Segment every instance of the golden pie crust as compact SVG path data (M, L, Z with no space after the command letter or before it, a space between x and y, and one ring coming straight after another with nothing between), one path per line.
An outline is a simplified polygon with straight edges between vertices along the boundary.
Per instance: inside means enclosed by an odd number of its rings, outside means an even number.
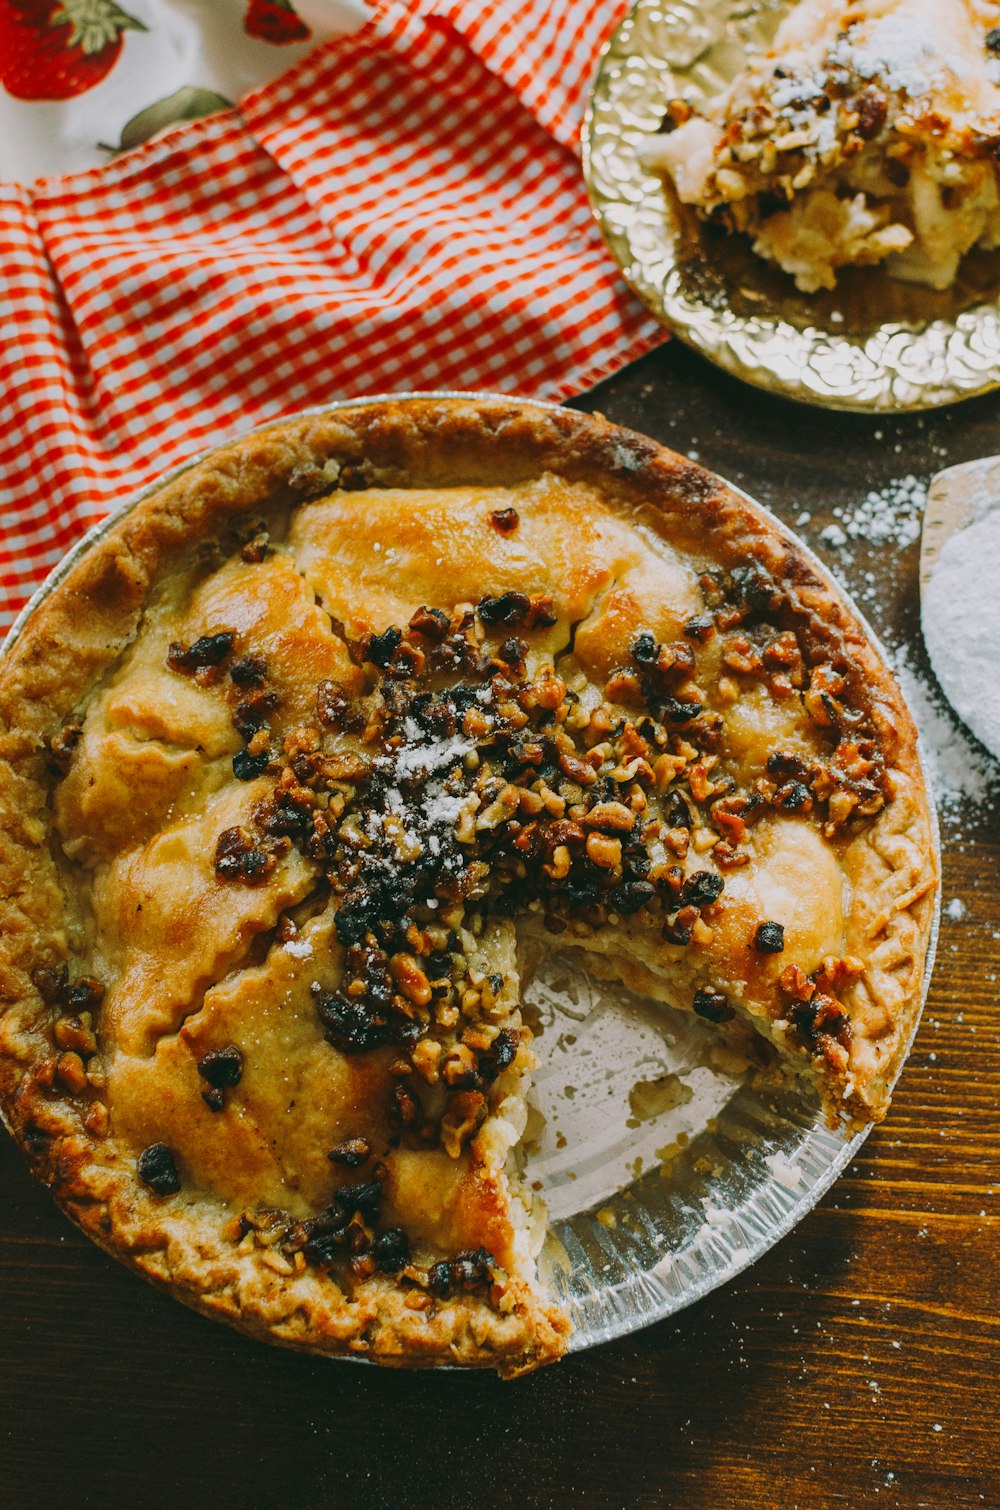
M407 1365L460 1363L517 1375L564 1352L569 1322L534 1277L539 1217L514 1169L533 1058L519 1003L518 960L552 940L585 950L594 970L735 1030L749 1023L818 1088L830 1119L853 1127L882 1117L916 1019L938 875L913 725L894 680L836 589L764 515L702 468L601 419L504 399L384 400L279 424L215 452L128 511L32 614L6 656L0 696L0 1105L31 1166L75 1222L110 1252L196 1308L271 1342Z

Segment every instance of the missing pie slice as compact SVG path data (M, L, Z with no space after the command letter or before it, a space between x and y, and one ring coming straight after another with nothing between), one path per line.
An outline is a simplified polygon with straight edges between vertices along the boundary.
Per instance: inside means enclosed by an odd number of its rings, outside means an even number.
M4 1114L35 1172L94 1240L189 1304L270 1341L397 1364L485 1364L511 1376L560 1356L569 1324L534 1276L544 1220L516 1172L533 1051L521 1010L516 946L579 948L597 971L731 1030L750 1026L817 1088L831 1120L856 1125L881 1118L917 1014L936 880L931 826L911 722L895 683L838 593L758 510L699 467L602 420L506 399L381 401L279 424L215 453L130 510L37 608L7 654L0 692L0 1089Z

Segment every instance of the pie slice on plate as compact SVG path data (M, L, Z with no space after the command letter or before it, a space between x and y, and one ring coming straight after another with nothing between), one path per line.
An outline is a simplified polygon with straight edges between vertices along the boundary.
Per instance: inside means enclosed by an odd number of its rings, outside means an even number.
M189 1304L270 1341L397 1364L481 1364L515 1375L561 1355L569 1323L534 1275L545 1218L517 1170L534 1055L520 1007L519 961L553 944L580 950L595 972L718 1024L719 1034L768 1039L781 1062L814 1084L831 1121L854 1127L881 1118L916 1018L936 884L931 825L912 723L895 683L847 604L771 520L703 469L603 420L512 400L415 399L375 401L281 423L216 452L125 511L33 611L7 653L0 693L0 1089L5 1117L35 1172L97 1243Z
M683 98L671 102L661 131L643 149L643 161L670 174L679 198L711 223L752 236L754 252L791 274L802 292L834 287L842 267L881 264L895 278L943 290L954 284L962 257L972 248L995 249L1000 243L1000 10L995 0L871 0L857 5L838 0L800 0L789 8L768 51L753 57L731 85L698 112Z

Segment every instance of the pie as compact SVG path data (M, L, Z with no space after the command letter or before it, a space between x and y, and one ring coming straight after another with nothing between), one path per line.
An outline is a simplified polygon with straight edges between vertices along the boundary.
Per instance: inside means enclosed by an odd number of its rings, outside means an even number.
M366 403L279 424L217 451L127 511L34 611L5 658L0 708L0 1105L32 1168L81 1227L110 1252L199 1310L273 1342L395 1363L489 1365L510 1376L560 1356L568 1321L534 1274L545 1217L517 1169L534 1055L520 1006L519 969L553 942L582 951L592 970L717 1024L719 1035L759 1034L818 1091L830 1120L850 1128L881 1118L916 1019L936 882L935 850L913 725L894 681L838 591L756 507L698 466L600 419L512 400L415 398Z
M668 173L680 199L712 223L753 237L753 251L790 273L802 291L833 288L843 267L881 263L892 277L942 290L954 283L962 257L972 248L1000 247L1000 5L994 0L799 0L786 14L768 51L752 59L729 87L700 109L680 98L670 103L661 132L644 146L643 161Z

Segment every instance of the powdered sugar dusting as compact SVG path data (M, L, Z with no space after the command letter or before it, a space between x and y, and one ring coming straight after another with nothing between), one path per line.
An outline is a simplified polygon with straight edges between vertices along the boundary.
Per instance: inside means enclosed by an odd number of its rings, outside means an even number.
M395 761L395 773L400 780L406 780L424 772L428 777L439 771L451 768L474 750L474 742L457 736L420 743L424 737L423 732L414 719L408 717L404 726L407 737L411 742L398 751Z
M1000 684L996 664L997 646L1000 641L1000 602L995 591L996 562L1000 557L1000 500L967 527L956 532L944 544L923 599L923 628L930 661L952 705L972 730L993 753L1000 757Z
M925 677L914 667L908 647L901 647L893 653L892 660L905 697L922 737L922 750L929 780L944 817L954 820L962 803L970 802L992 812L1000 798L1000 772L995 762L970 739Z
M286 953L297 958L310 958L313 953L313 945L308 939L292 938L286 941L283 946Z
M877 21L863 40L853 38L851 32L858 32L855 27L831 49L830 60L854 71L865 80L878 80L890 89L904 92L911 97L929 93L935 80L941 78L942 66L929 32L914 29L911 18L892 12Z
M919 539L927 497L927 486L911 473L868 492L857 508L835 509L834 514L838 523L827 527L819 537L824 544L838 548L853 540L863 540L876 545L889 544L904 548Z

